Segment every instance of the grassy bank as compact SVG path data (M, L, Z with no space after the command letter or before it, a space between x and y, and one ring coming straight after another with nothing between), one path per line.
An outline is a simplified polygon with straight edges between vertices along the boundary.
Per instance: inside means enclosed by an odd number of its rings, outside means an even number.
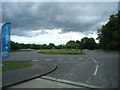
M29 63L17 62L3 62L2 64L4 65L0 67L0 72L2 68L2 71L5 71L19 69L29 67L33 65L34 64Z
M48 54L68 54L75 55L82 54L86 54L84 53L79 50L74 50L62 49L54 49L52 50L41 50L37 53Z
M18 50L12 50L9 52L21 52L30 51L34 51L34 49L20 49Z

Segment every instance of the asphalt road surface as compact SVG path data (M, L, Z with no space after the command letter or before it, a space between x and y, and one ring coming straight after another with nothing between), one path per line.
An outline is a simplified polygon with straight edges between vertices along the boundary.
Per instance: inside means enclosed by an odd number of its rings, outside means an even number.
M53 78L65 80L73 82L82 83L91 85L99 87L108 88L117 88L118 86L118 54L112 53L106 53L98 50L94 50L92 51L86 52L86 55L54 55L40 54L36 52L38 51L20 52L14 52L10 53L10 56L9 61L31 61L39 64L40 63L46 62L53 63L57 64L58 68L53 72L52 73L47 75L48 77L52 77Z

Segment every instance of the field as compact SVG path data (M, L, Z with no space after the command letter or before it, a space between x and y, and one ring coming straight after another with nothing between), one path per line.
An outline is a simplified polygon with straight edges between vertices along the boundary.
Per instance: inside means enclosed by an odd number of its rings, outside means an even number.
M34 51L34 49L19 49L17 50L12 50L9 52L19 52L30 51Z

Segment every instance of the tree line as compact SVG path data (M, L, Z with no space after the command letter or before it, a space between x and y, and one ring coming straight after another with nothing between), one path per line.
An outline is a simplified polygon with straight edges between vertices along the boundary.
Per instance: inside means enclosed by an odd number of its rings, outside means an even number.
M85 37L81 39L81 41L78 40L76 41L71 40L69 41L64 45L57 45L57 46L52 43L49 43L49 45L43 44L44 45L32 44L23 44L22 42L22 44L15 42L11 41L11 50L24 49L29 49L27 48L36 49L91 49L89 50L97 49L112 50L120 50L120 11L117 12L119 13L110 16L109 19L109 21L99 29L98 30L98 38L97 38L99 41L98 45L93 38L91 38Z
M99 29L98 30L98 38L97 38L99 41L99 46L101 49L108 50L120 50L120 11L118 11L118 13L114 15L112 15L109 17L109 21Z
M93 38L91 38L85 37L80 40L82 41L76 40L78 41L71 40L66 43L66 45L54 45L53 43L49 43L49 45L45 44L41 45L37 44L27 44L19 43L11 41L11 50L26 49L30 48L31 49L90 49L91 50L99 48L98 47L98 45Z

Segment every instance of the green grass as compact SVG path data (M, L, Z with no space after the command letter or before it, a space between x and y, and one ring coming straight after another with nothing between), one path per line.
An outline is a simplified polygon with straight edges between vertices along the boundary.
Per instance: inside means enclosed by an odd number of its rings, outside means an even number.
M85 53L79 51L81 50L74 50L62 49L56 49L54 50L41 50L37 53L48 54L68 54L72 55L85 54Z
M87 49L83 49L82 51L83 51L87 52L91 50Z
M0 71L3 70L1 71L5 71L12 70L19 69L32 66L34 64L29 63L19 62L3 62L2 64L4 65L0 67Z
M18 49L20 50L12 50L9 52L19 52L30 51L35 51L33 50L24 50Z

